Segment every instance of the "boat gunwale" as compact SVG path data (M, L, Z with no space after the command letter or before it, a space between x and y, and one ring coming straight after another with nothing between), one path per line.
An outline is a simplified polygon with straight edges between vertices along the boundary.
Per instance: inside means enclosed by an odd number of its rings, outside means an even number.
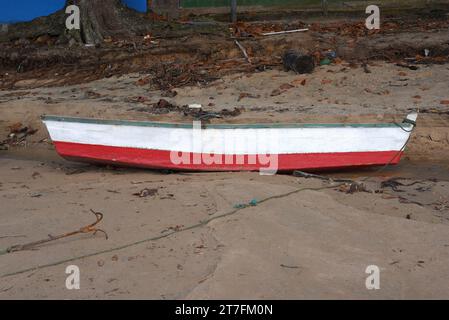
M398 128L403 127L411 127L411 125L403 122L400 127L398 123L265 123L243 124L202 124L202 129L278 129L301 128L387 128L394 127ZM179 128L192 129L194 124L182 123L154 122L155 121L122 120L115 120L91 118L72 117L66 116L44 115L40 117L43 122L49 121L92 124L109 125L138 126L143 127Z

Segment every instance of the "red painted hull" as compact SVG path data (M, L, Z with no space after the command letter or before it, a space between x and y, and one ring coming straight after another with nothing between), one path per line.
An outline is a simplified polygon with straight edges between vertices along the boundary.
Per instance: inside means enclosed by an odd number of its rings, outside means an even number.
M193 153L189 154L191 162L187 164L174 164L170 158L170 151L142 149L123 147L116 147L62 142L54 141L57 152L63 157L69 160L114 164L159 169L187 170L202 171L255 171L264 168L268 168L267 164L262 164L257 158L255 163L248 163L248 156L245 156L243 163L235 163L238 161L232 161L232 164L207 164L203 163L197 164L193 164ZM277 158L277 171L310 170L330 169L347 167L383 165L388 163L393 164L397 164L402 156L402 152L394 151L383 151L379 152L355 152L300 154L280 154Z

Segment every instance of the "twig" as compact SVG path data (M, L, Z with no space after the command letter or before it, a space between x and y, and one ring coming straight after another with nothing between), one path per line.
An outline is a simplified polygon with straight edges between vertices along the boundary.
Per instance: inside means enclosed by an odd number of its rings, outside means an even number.
M20 245L15 245L7 248L6 253L10 253L20 251L27 250L31 250L40 245L48 242L57 240L63 238L83 233L89 233L93 232L93 236L98 232L103 232L107 240L108 238L107 233L103 230L95 227L103 218L103 214L99 212L96 212L91 209L90 211L96 216L96 221L89 225L82 227L78 230L60 235L55 236L49 235L47 239L41 240Z
M236 45L238 46L244 55L246 59L249 63L252 63L251 60L248 55L246 49L237 41L239 40L235 40Z
M293 33L300 32L304 32L310 30L307 28L303 28L305 29L299 29L289 30L274 32L262 33L263 36L275 35L282 34Z

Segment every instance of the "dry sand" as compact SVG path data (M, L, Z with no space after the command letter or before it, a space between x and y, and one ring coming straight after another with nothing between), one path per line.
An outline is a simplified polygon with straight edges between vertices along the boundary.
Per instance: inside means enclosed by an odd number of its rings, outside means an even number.
M157 171L102 167L67 162L57 156L39 119L42 114L49 114L128 119L168 119L188 122L182 115L155 116L145 111L161 98L161 93L134 84L142 75L115 77L77 86L34 89L4 91L0 94L0 137L7 137L9 125L18 122L40 129L25 144L0 153L0 248L36 240L74 230L95 220L89 209L105 213L100 227L109 233L108 241L102 234L74 236L44 245L33 251L23 251L0 256L0 276L162 235L232 211L235 205L283 194L297 189L329 187L323 190L308 190L269 200L214 220L206 225L157 240L73 261L0 278L0 298L82 298L121 299L136 298L173 299L192 298L270 298L277 299L320 298L355 299L449 298L449 203L449 153L448 106L440 103L449 99L449 66L424 66L415 71L381 63L368 66L372 73L365 73L363 69L340 65L321 67L311 75L301 76L274 70L248 75L227 76L205 88L195 87L177 88L177 97L165 99L177 104L202 103L209 111L219 111L224 108L244 107L242 114L226 121L286 122L291 121L383 121L400 120L409 111L417 108L440 112L422 114L404 159L399 166L378 173L373 170L356 170L326 174L357 179L369 177L365 184L369 190L380 190L380 183L392 177L402 176L408 179L399 181L412 186L400 186L402 193L385 188L385 193L364 192L348 194L324 180L298 178L291 175L261 176L255 173L165 173ZM81 273L81 290L67 290L65 268L71 264L79 266ZM380 290L367 290L365 285L367 265L378 265L381 271ZM157 194L143 198L133 195L144 188L157 189ZM278 95L270 94L286 83L293 83L293 87ZM128 101L139 96L145 97L144 103ZM256 98L238 98L244 92L253 94ZM299 79L306 79L306 84L301 86Z

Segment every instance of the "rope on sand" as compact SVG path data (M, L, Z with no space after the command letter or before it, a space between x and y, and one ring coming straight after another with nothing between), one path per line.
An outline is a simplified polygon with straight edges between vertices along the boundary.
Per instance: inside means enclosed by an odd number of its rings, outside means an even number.
M252 206L243 206L234 209L234 210L203 220L196 224L183 228L175 229L161 235L144 239L134 242L116 247L95 252L58 261L51 263L36 266L1 275L1 278L21 274L26 272L38 270L59 265L77 260L124 249L147 242L154 241L169 237L169 236L193 229L199 228L206 225L212 221L232 215L242 210ZM344 184L342 183L334 185L314 188L301 188L285 193L268 197L258 201L257 204L261 204L270 200L283 198L304 191L317 191L336 188ZM8 252L6 248L5 250L0 250L0 255Z

